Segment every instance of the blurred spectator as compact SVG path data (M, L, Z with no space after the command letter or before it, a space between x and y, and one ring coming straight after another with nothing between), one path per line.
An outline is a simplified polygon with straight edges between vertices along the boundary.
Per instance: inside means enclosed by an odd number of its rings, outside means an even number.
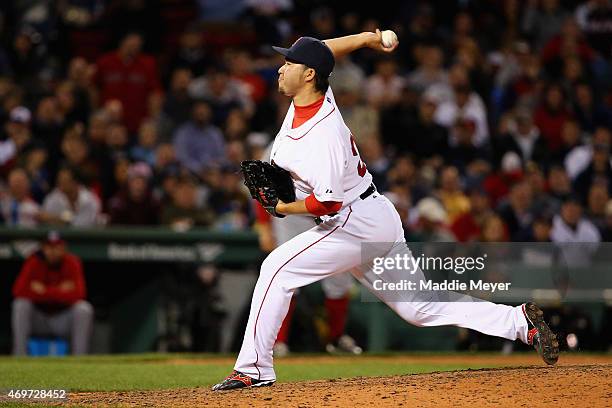
M188 89L189 95L195 99L204 100L209 103L212 113L212 120L215 125L220 126L224 123L231 110L236 108L242 110L247 117L251 117L254 112L254 106L249 94L249 90L245 84L231 77L226 67L220 64L210 69L207 75L198 77L191 82Z
M474 122L475 126L475 132L473 144L479 148L488 142L489 134L487 122L487 114L486 109L479 96L471 90L469 84L456 85L453 91L453 95L451 100L439 104L435 113L435 122L449 129L461 118L468 119ZM456 139L450 138L450 145L457 143Z
M567 17L563 23L560 33L551 38L545 45L541 52L541 57L550 76L557 78L560 76L563 62L566 57L578 57L584 65L590 65L593 60L595 55L593 50L586 41L573 17Z
M334 11L330 7L322 6L314 9L310 14L311 31L308 35L317 38L333 38L337 36L336 28Z
M401 92L405 84L405 80L397 73L397 63L392 58L382 58L376 64L375 73L366 80L364 91L366 100L370 104L376 108L384 108L390 106L399 102L401 97Z
M547 184L549 194L551 197L551 207L556 213L560 208L562 203L568 195L572 194L572 187L571 182L565 170L562 166L554 166L549 169Z
M434 122L434 117L437 101L433 96L423 94L418 102L418 106L414 106L410 99L403 97L400 103L384 111L381 121L383 136L386 143L395 147L400 154L411 153L421 160L431 158L435 156L444 157L448 149L448 130Z
M390 189L397 188L404 190L406 190L412 202L418 202L429 194L428 186L419 173L413 156L407 155L397 157L392 166L387 173L387 184Z
M230 73L232 78L242 83L245 87L251 100L255 103L261 103L267 94L267 85L261 75L257 74L254 69L253 62L253 56L245 49L231 51L228 56Z
M27 149L32 140L32 136L30 128L31 116L31 112L26 108L21 105L10 110L9 121L5 126L5 130L8 137L6 141L0 142L0 170L4 169L4 173L13 166L17 156L22 152Z
M458 216L451 224L450 228L458 242L465 242L476 241L481 237L485 219L492 213L486 191L479 186L477 186L470 189L468 194L470 205L469 203L470 210Z
M71 167L78 171L82 178L84 184L98 187L97 177L98 175L98 169L95 164L90 159L89 150L89 146L82 136L84 130L82 124L78 123L66 130L61 145L61 152L65 159L62 165Z
M595 225L587 219L583 217L583 210L578 197L570 195L565 200L562 205L560 213L555 216L553 223L552 237L553 241L562 243L567 242L600 242L600 235Z
M508 241L508 231L503 219L495 213L491 213L484 218L483 223L481 230L482 231L479 240L483 242L504 242Z
M439 46L428 45L416 47L417 54L416 57L419 63L417 67L407 78L407 84L413 89L421 93L431 86L447 81L447 75L443 67L444 60L442 51Z
M151 168L145 162L140 162L130 166L128 170L128 178L126 188L118 192L110 201L108 205L111 224L130 225L154 225L158 223L159 211L159 206L157 200L153 197L150 185L152 174Z
M216 173L215 182L211 183L212 178L210 176L208 179L211 190L208 200L208 206L215 214L214 228L227 231L243 230L248 224L248 219L247 215L250 204L249 195L245 193L239 171L234 167L227 167Z
M489 161L490 154L486 145L477 146L475 142L476 132L476 125L474 121L468 118L463 118L459 117L452 129L451 135L455 142L447 151L446 161L457 168L462 174L468 173L473 165L478 162ZM441 153L438 149L437 154ZM445 146L441 145L438 148Z
M590 72L589 68L584 66L580 60L580 59L574 56L569 56L564 59L563 64L563 68L560 83L561 87L568 96L568 101L571 101L575 86L580 83L590 79Z
M34 143L24 155L24 160L22 164L23 168L26 172L30 181L31 186L30 188L31 196L38 204L42 203L44 198L50 189L50 182L51 178L46 166L47 157L48 157L47 151L42 143Z
M518 41L506 45L499 50L493 51L489 57L490 61L495 67L496 70L494 80L496 87L503 89L509 86L520 77L526 75L530 60L537 59L531 52L529 43L522 41Z
M161 211L171 204L173 200L174 192L181 176L179 167L170 165L161 169L157 169L158 173L156 176L157 181L156 185L157 187L154 192L155 198L160 203L160 219L161 217Z
M363 89L365 81L365 74L363 68L353 62L349 56L340 56L336 58L333 75L329 77L329 82L335 93L342 91L352 91L357 92Z
M486 177L483 183L483 186L489 195L490 197L492 207L496 208L499 203L504 199L505 199L511 187L516 183L522 179L523 175L520 158L516 152L509 152L504 155L501 161L500 169Z
M524 230L520 237L520 241L525 242L551 242L552 222L552 217L547 213L542 213L536 215L532 224Z
M498 111L504 111L513 108L518 105L523 106L534 107L537 103L538 93L543 75L542 71L541 60L532 52L529 44L524 42L518 42L513 45L513 54L509 57L508 65L504 64L499 69L496 78L501 94L498 107Z
M197 198L197 190L195 182L191 177L184 177L178 181L172 192L172 202L163 208L161 216L161 222L166 225L178 230L185 230L197 226L209 226L215 221L214 213L207 207L202 208L198 205Z
M604 58L609 59L612 55L612 3L608 0L591 0L582 3L576 11L576 19L581 28L584 32L589 42L600 54Z
M13 40L12 46L9 50L9 56L12 66L11 70L17 82L23 85L29 86L33 86L37 83L38 75L46 66L46 47L40 43L40 36L36 31L31 28L25 26L18 31Z
M612 165L610 162L610 144L595 144L593 147L593 152L592 161L576 178L574 182L574 190L579 196L583 203L586 203L589 189L599 179L607 188L608 192L612 191Z
M556 154L552 155L551 161L556 164L563 164L566 160L569 154L576 148L582 145L586 138L577 121L572 119L565 121L561 130L561 144L560 148Z
M30 181L25 170L20 168L15 168L8 174L8 191L0 194L0 208L5 224L11 226L34 227L38 224L40 212L40 207L30 196Z
M533 219L532 207L533 203L533 192L532 188L528 182L523 181L514 185L511 189L508 200L500 205L498 212L507 227L508 235L511 241L516 241L520 236L521 231L528 227L532 223Z
M32 125L32 133L35 138L42 141L46 146L49 153L49 168L52 178L56 173L59 165L61 140L64 129L65 123L63 115L59 109L58 102L56 98L52 96L48 96L41 99L38 104L35 113L34 119Z
M81 57L74 57L69 61L67 76L68 83L73 87L72 89L74 97L74 107L72 112L67 114L68 118L84 122L91 113L94 102L97 102L97 93L93 81L96 70L95 64L91 64L85 59ZM59 104L62 105L62 100Z
M531 161L526 164L524 174L524 180L531 186L532 192L532 206L531 208L534 214L539 214L544 212L548 212L555 209L554 199L548 194L547 190L545 174L538 162Z
M332 85L337 104L342 113L346 125L354 132L353 135L358 144L369 139L378 137L379 131L380 114L378 110L367 104L363 99L363 78L359 78L360 71L351 72L349 67L344 73L345 78L335 78L340 83L336 88ZM399 106L403 105L401 101ZM334 77L336 73L334 69ZM383 111L382 115L386 115Z
M542 102L536 110L534 114L534 122L539 129L550 150L555 154L561 147L561 131L564 124L567 120L571 119L572 115L567 108L567 103L565 94L561 87L557 84L551 84L543 90Z
M85 107L81 107L77 106L75 91L74 85L70 81L65 81L58 85L55 91L54 96L56 103L57 117L62 119L64 124L71 124L75 122L86 122L89 112L89 106Z
M178 69L184 69L189 71L191 75L198 76L204 75L209 67L213 64L213 59L208 53L204 46L204 40L203 33L197 26L190 26L180 35L178 49L169 64L169 69L173 74Z
M560 33L563 23L569 14L562 8L559 0L529 0L526 4L521 25L523 31L531 37L535 43L537 49L541 48L554 36Z
M241 142L245 140L247 136L249 129L249 124L247 119L244 115L242 111L238 109L233 109L229 114L225 123L224 132L224 137L228 142L237 141Z
M416 222L412 227L410 236L411 240L419 242L423 241L432 242L454 242L455 240L452 234L447 228L447 214L440 202L433 198L428 197L419 201L415 208L417 217Z
M404 231L405 238L408 239L410 232L410 213L412 210L411 205L411 201L409 195L402 186L396 185L392 185L390 189L382 194L386 197L391 201L398 212L398 214L400 217Z
M595 145L602 146L608 146L612 145L612 134L609 129L602 127L598 127L593 134L590 143L586 145L578 145L567 154L564 163L566 169L571 179L575 180L579 174L585 170L592 161L593 157L594 147Z
M578 82L573 89L574 94L573 99L574 103L573 108L581 129L586 132L594 132L598 126L612 127L612 110L604 105L595 100L593 90L587 82Z
M142 35L135 33L128 33L120 42L118 49L101 57L98 61L94 81L100 91L102 103L115 99L121 102L124 110L124 124L131 133L135 134L141 121L147 116L147 102L150 94L161 90L156 62L153 58L141 53L143 42Z
M170 167L179 167L176 157L175 151L173 145L168 143L163 143L158 145L155 151L155 157L154 170L158 175Z
M69 225L79 227L92 227L97 224L100 211L100 203L98 199L91 191L84 187L75 170L69 167L63 167L58 173L56 187L45 199L42 208L41 219L46 223L65 225Z
M112 175L112 189L108 190L112 192L112 195L121 190L126 188L128 179L128 171L131 163L127 155L117 155L113 162Z
M523 165L530 161L534 161L545 167L548 162L548 148L545 141L540 135L539 129L533 123L531 110L519 108L516 113L514 122L512 124L508 134L502 136L498 143L497 152L497 160L499 161L503 155L510 151L517 153L521 158Z
M385 153L378 137L371 137L361 143L360 148L360 155L362 159L367 165L368 171L372 174L374 183L381 189L386 189L386 180L387 172L391 166L391 162Z
M225 143L222 135L219 129L211 124L212 113L210 106L206 102L198 101L193 106L191 120L178 128L173 138L173 143L176 153L176 157L183 166L197 174L199 174L208 168L217 166L222 164L226 161L225 150Z
M596 250L596 246L587 244L600 242L601 238L600 234L596 226L583 216L583 210L578 197L574 196L568 196L562 205L560 213L554 217L551 238L553 242L560 244L565 263L571 267L585 267L589 265L591 253Z
M155 165L155 152L158 140L157 128L152 121L143 121L139 128L138 137L138 143L130 149L130 158L135 161L140 161L145 163L152 167Z
M227 157L228 165L238 172L237 168L239 168L242 161L247 160L247 156L246 154L245 147L245 143L239 140L234 140L229 142L226 146L226 153Z
M452 166L444 167L440 174L440 188L437 193L440 200L444 207L447 216L447 220L450 224L459 216L469 211L470 207L470 201L463 192L460 184L461 180L457 168Z
M56 231L52 231L42 243L42 248L26 259L13 287L12 321L13 343L13 355L25 355L27 351L27 343L30 335L57 336L69 339L71 353L77 355L88 353L93 324L94 312L91 304L86 301L86 288L81 260L66 250L65 243Z
M168 117L171 122L173 131L189 119L193 101L188 92L188 88L192 78L192 74L188 69L182 68L177 68L172 73L170 80L170 85L163 104L163 113Z
M172 120L164 110L165 97L160 93L151 93L149 97L147 105L148 107L148 116L144 119L154 123L157 129L160 139L167 142L171 140L174 131L177 125ZM188 117L191 104L185 108L188 110L184 113Z
M278 44L282 44L287 37L291 34L291 27L286 20L287 14L293 10L293 0L270 0L266 1L252 0L248 0L240 1L232 0L231 4L235 6L239 4L241 6L246 5L245 15L248 21L252 24L254 29L258 34L262 46ZM230 6L225 2L220 2L221 7L225 12L236 9ZM199 0L199 3L208 3L209 1Z
M586 212L586 216L599 230L601 232L605 229L606 223L606 206L610 198L609 192L606 184L601 182L596 182L591 185L588 194Z

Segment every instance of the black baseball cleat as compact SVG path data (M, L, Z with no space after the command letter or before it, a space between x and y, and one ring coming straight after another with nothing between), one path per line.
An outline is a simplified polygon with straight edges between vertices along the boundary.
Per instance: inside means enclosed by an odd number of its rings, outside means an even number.
M545 362L550 365L554 365L558 361L559 353L559 344L555 334L550 329L544 320L544 313L536 304L529 302L522 305L522 309L528 323L528 337L527 335L528 344L533 346Z
M270 386L274 384L275 380L257 380L246 375L238 371L234 370L229 376L225 378L222 382L215 385L212 388L213 391L222 391L253 387L257 387Z

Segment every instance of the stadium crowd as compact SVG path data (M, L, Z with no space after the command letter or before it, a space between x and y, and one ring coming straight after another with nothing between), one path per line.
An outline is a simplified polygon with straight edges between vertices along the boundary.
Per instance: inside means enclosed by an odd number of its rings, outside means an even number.
M115 225L167 225L181 229L200 226L227 231L250 229L255 224L254 209L237 168L243 159L259 158L275 135L290 101L276 92L276 71L283 61L268 46L290 44L302 34L324 39L382 27L396 30L400 39L399 51L387 56L363 50L337 62L330 82L339 105L379 190L392 200L402 216L409 240L598 242L612 240L612 2L607 0L572 1L544 0L393 2L386 15L372 15L371 10L350 9L345 2L313 7L297 0L159 1L14 1L0 4L0 222L8 226L69 225L80 227Z

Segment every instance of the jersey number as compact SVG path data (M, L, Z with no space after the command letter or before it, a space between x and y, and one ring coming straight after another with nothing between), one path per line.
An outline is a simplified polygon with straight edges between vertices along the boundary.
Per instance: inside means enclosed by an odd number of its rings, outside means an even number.
M360 177L364 177L366 173L367 168L365 163L359 158L357 169L358 174ZM352 151L353 156L359 156L359 154L354 138L352 134L350 135Z

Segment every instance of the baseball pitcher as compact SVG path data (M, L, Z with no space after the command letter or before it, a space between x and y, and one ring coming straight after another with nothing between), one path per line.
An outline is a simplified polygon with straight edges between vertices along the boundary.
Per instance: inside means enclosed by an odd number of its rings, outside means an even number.
M290 48L273 47L285 57L285 64L279 68L278 89L293 100L273 145L270 164L286 171L295 188L295 201L286 202L279 198L275 187L265 181L271 178L266 167L259 173L253 171L245 172L245 181L252 194L271 215L280 217L305 214L318 218L318 225L284 243L271 252L262 264L259 278L253 293L249 319L234 370L226 379L214 386L212 390L225 390L272 385L276 379L273 363L273 345L296 289L327 277L348 271L362 284L380 298L373 285L375 280L385 279L385 275L376 275L372 269L374 258L389 256L402 247L407 251L400 217L391 202L376 191L372 178L360 156L352 134L344 122L328 83L336 58L363 47L390 53L398 46L397 37L377 30L323 41L308 37L299 38ZM453 325L512 340L519 339L534 346L547 364L555 364L558 358L558 342L544 321L542 312L536 304L529 303L514 307L484 301L436 302L422 299L411 302L393 302L382 299L406 321L417 326ZM379 253L371 253L371 259L362 259L362 243L391 243L377 246ZM423 277L422 270L417 270L417 277Z

